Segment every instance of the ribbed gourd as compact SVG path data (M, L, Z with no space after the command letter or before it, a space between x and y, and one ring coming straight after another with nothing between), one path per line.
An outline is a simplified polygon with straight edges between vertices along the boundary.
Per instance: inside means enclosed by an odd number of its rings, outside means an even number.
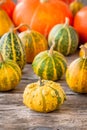
M78 33L76 31L73 27L69 25L69 20L67 17L66 20L64 24L58 24L53 27L50 32L48 36L48 43L50 47L52 44L53 39L55 43L55 47L54 50L55 50L61 53L66 56L74 53L77 49L79 41Z
M14 89L19 83L21 79L21 70L19 66L12 60L8 59L3 59L2 55L0 53L0 91L6 91Z
M87 48L85 48L84 52L85 52L83 56L76 59L70 64L66 72L66 81L71 90L75 92L82 93L87 93Z
M25 50L22 42L18 36L18 34L12 30L12 31L6 33L1 37L0 44L0 51L3 56L5 59L8 58L13 60L18 64L21 69L23 69L25 64L26 64Z
M51 80L55 81L61 79L65 72L66 72L67 66L67 62L65 58L62 54L58 52L53 50L54 44L53 44L50 49L51 50L48 50L41 52L37 55L35 57L32 63L32 67L34 71L34 73L41 77L42 79Z
M18 27L25 26L27 26L28 29L27 30L20 33L19 32L19 36L24 45L26 53L26 59L27 63L32 63L33 60L36 55L40 52L48 49L48 44L46 38L40 33L36 31L30 29L30 27L26 24L22 24Z
M33 83L27 85L24 91L23 96L23 102L26 106L35 111L42 112L46 113L49 112L56 110L60 107L59 106L63 104L66 98L66 96L64 90L63 90L61 85L55 82L46 80L43 80Z

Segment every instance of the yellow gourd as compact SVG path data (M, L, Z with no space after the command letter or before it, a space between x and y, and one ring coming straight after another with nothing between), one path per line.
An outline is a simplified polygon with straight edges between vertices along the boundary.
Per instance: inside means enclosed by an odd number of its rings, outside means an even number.
M50 112L55 110L59 108L58 107L62 104L63 104L63 103L66 98L66 96L61 86L60 85L60 84L54 82L49 80L41 80L39 81L34 83L28 84L24 91L23 98L23 103L28 107L33 110L41 112Z
M0 9L0 37L7 32L14 26L11 20L7 14L4 10Z

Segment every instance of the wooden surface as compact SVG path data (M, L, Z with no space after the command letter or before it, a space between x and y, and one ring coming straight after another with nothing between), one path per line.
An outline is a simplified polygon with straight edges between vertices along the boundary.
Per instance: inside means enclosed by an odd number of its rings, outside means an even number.
M87 130L87 94L78 94L71 91L68 87L65 80L65 77L64 77L59 81L65 91L66 95L67 95L67 99L61 107L57 110L53 112L49 113L41 113L33 111L26 107L23 103L23 92L26 85L32 82L38 81L36 80L38 79L37 77L33 72L30 64L27 64L24 69L23 71L22 78L20 83L15 89L15 90L8 92L0 93L0 130ZM68 65L75 59L78 57L78 53L75 53L77 54L67 57L66 58L68 62Z

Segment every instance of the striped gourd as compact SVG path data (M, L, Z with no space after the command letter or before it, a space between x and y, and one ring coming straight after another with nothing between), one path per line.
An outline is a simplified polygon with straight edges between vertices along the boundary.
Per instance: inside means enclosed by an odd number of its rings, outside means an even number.
M59 86L61 85L52 81L47 80L43 80L41 81L40 81L33 83L27 85L24 91L23 96L23 103L28 107L33 110L41 112L50 112L55 110L58 109L59 106L63 104L66 98L65 92L63 91L62 86Z
M33 60L36 55L40 52L48 49L48 44L46 38L41 34L40 33L33 30L28 29L28 30L23 32L19 34L19 36L23 43L25 47L26 55L26 59L27 63L32 63Z
M18 85L21 78L21 70L19 66L12 60L8 59L3 59L0 53L0 91L7 91L13 89Z
M0 44L0 51L4 58L8 58L13 60L18 64L21 69L23 69L26 62L25 53L24 47L20 39L17 34L12 31L7 33L6 33L1 37Z
M66 60L65 59L63 55L56 51L54 51L50 49L49 51L47 50L39 53L34 59L32 65L34 72L43 79L54 80L54 81L60 79L62 77L66 70L67 66Z
M58 24L53 27L49 34L48 39L48 43L50 47L52 44L53 39L55 42L55 46L54 50L55 50L61 53L66 56L74 53L76 50L78 46L79 38L77 33L74 28L69 25L69 22L67 18L66 17L66 21L65 24Z

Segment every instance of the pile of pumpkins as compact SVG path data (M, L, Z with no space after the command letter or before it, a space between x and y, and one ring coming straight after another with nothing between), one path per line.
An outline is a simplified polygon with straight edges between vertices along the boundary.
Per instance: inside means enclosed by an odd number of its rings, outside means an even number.
M37 0L33 2L33 1L26 1L22 1L17 4L23 3L22 10L16 15L17 11L19 10L19 6L16 6L16 7L13 14L14 23L20 25L16 27L15 27L11 20L8 16L2 9L0 10L3 15L7 17L4 18L8 19L8 23L5 23L7 30L1 29L4 30L0 32L1 39L0 40L0 73L1 71L0 78L0 91L6 91L14 89L19 83L21 79L22 74L22 70L24 69L26 63L31 63L34 73L40 77L39 81L34 83L28 84L25 89L23 95L23 100L24 104L33 110L41 112L48 112L56 110L62 104L63 104L66 97L64 90L63 90L61 85L55 82L56 81L61 79L64 74L66 74L66 81L68 85L71 89L72 91L80 93L87 93L87 43L81 46L80 53L79 52L80 57L74 61L68 66L67 67L67 62L65 56L68 56L74 54L78 48L80 39L78 31L72 26L72 15L67 5L64 3L60 1L55 1L58 3L56 3L52 0L49 3L48 0L42 0L38 3L37 4ZM27 10L27 6L31 7L31 11L29 15L30 15L29 19L27 19L27 16L20 13L26 13L23 11L26 7ZM56 6L56 9L60 8L59 6L60 4L63 10L63 7L66 12L58 12L58 10L53 12L53 10ZM34 13L34 9L38 5L40 5L36 13ZM57 17L58 13L61 13L63 19L59 19L59 17ZM45 14L44 10L48 10L48 6L50 8L48 12L48 14ZM24 24L23 25L22 20L29 20ZM49 15L49 13L57 13L54 15ZM18 34L17 30L24 31L19 33ZM2 26L3 21L0 25L2 28ZM22 14L24 18L25 19L22 19ZM51 22L48 20L53 19ZM28 6L27 2L30 2Z

